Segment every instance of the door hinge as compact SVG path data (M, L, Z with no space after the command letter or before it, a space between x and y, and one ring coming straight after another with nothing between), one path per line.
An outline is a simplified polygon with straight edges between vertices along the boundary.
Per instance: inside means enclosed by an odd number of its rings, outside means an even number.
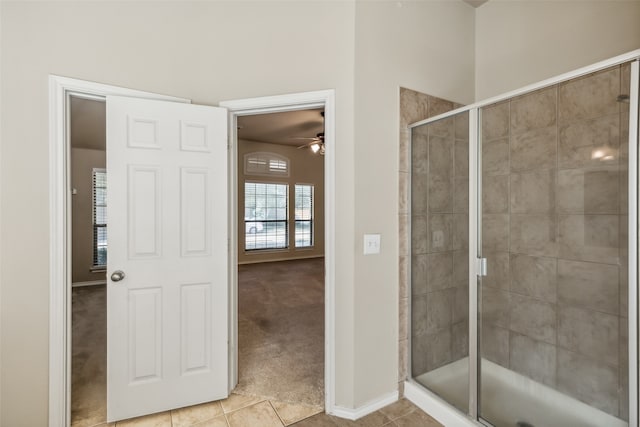
M487 259L485 258L477 258L476 263L476 271L477 276L482 277L487 276Z

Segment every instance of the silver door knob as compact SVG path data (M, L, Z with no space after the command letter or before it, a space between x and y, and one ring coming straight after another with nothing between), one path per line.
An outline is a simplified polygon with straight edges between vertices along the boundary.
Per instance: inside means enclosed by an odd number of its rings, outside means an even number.
M117 270L113 272L110 277L113 282L117 282L122 280L125 278L125 274L124 272L120 270Z

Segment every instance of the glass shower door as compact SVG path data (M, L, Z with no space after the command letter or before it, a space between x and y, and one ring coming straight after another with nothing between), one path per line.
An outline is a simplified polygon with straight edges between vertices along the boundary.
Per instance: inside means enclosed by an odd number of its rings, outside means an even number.
M628 154L630 65L624 64L481 108L479 113L480 131L480 256L487 259L488 273L478 284L479 382L479 417L496 426L628 426L627 300Z
M432 123L412 128L411 133L411 356L411 377L416 381L465 413L469 407L469 325L468 250L469 126L469 113L465 112Z

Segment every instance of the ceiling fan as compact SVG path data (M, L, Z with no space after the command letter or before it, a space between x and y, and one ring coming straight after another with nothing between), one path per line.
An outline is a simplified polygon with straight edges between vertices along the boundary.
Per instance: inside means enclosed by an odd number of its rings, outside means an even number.
M318 154L323 155L325 154L324 132L317 133L315 137L290 137L293 139L299 139L310 140L306 143L297 147L298 149L305 148L309 147L314 154ZM322 117L324 123L324 111L321 111L320 113Z
M318 153L323 156L325 153L324 136L324 132L320 132L314 137L292 137L295 139L306 139L310 140L309 142L304 144L297 147L298 149L305 148L309 147L314 154Z

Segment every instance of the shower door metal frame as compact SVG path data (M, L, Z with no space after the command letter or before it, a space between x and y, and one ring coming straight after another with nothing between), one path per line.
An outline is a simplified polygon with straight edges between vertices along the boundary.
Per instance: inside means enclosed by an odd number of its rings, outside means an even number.
M421 403L428 401L433 402L433 406L422 409L433 410L435 416L442 412L443 405L448 406L451 412L449 420L454 425L484 426L489 424L479 416L480 403L479 398L480 394L478 328L478 260L482 254L479 245L481 241L481 191L482 175L480 148L481 108L537 90L552 86L624 63L631 63L630 108L629 113L628 216L628 350L629 427L640 427L638 423L640 418L638 400L639 393L638 364L639 345L638 304L638 270L639 260L638 242L640 238L638 234L639 188L638 164L639 160L638 137L639 133L640 49L612 58L493 97L408 125L410 134L409 155L411 160L411 145L412 129L467 112L469 113L469 294L469 409L464 418L459 410L414 380L412 374L412 342L409 338L408 358L410 375L405 384L405 393L409 398L416 393L421 393ZM409 292L408 327L411 332L411 292ZM408 216L408 239L411 240L411 211ZM412 277L410 261L408 277ZM409 244L409 259L411 259L411 244ZM411 184L408 195L411 201ZM475 183L470 179L475 176ZM411 177L411 161L409 168Z
M638 230L638 164L639 160L638 153L638 141L640 90L640 58L637 57L631 64L630 82L629 129L629 135L628 202L629 215L628 236L634 236L635 239L628 237L628 302L628 351L629 357L628 361L629 389L629 426L638 426L639 417L638 408L638 295L638 243L639 239Z

